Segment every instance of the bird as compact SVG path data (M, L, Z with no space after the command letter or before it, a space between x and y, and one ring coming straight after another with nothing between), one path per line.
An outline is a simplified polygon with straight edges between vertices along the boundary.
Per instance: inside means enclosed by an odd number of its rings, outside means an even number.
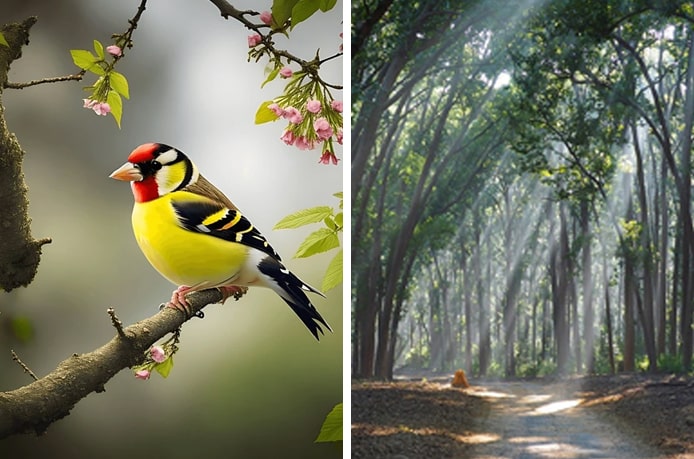
M229 296L243 294L247 287L266 287L277 293L290 307L318 341L324 333L323 328L333 331L308 298L306 291L325 297L323 293L301 280L283 264L280 256L259 231L222 192L201 175L197 167L181 150L162 143L151 142L140 145L131 152L126 163L110 174L110 178L130 182L134 199L132 226L137 243L148 261L162 276L178 286L167 306L191 315L185 294L216 287L222 294L222 304Z

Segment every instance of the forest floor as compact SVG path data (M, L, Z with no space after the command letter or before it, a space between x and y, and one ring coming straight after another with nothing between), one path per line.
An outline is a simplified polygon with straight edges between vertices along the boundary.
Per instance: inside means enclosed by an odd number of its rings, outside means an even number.
M378 459L459 458L491 459L502 458L540 459L545 458L609 458L694 459L694 378L659 375L630 374L614 376L590 376L561 379L544 379L501 381L471 381L470 389L451 388L452 375L430 375L425 379L412 377L389 382L352 382L352 431L351 442L352 458Z

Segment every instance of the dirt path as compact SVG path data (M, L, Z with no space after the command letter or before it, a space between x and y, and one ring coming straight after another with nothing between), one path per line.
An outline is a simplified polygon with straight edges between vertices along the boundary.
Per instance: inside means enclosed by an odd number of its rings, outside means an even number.
M492 383L469 391L471 395L482 397L491 402L490 414L479 421L476 429L478 433L471 457L478 459L512 458L516 459L565 458L657 458L662 457L659 453L639 443L638 438L625 435L620 429L592 413L589 407L579 406L582 400L579 392L566 381L559 383L523 382Z

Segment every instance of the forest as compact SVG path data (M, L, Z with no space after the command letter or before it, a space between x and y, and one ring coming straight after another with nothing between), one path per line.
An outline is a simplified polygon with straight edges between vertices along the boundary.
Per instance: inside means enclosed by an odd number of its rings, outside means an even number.
M685 373L692 371L694 290L694 240L691 209L692 127L694 120L694 6L686 1L626 0L417 1L368 0L352 3L352 377L390 379L401 368L453 371L459 367L474 376L524 376L663 371Z

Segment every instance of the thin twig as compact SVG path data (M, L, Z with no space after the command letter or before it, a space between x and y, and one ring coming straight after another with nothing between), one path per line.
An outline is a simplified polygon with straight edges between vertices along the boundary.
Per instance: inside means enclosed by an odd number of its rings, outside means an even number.
M121 52L120 56L115 56L114 63L121 59L124 55L124 48L132 49L133 43L132 36L134 31L137 27L140 19L143 13L146 9L147 0L142 0L135 15L128 22L130 25L126 32L122 34L116 34L112 35L112 38L121 39L123 40Z
M281 33L283 30L273 30L266 34L260 30L268 27L264 24L255 24L247 19L245 16L258 16L260 13L250 10L239 10L232 5L226 0L210 0L219 10L222 16L226 19L232 18L240 22L248 29L258 33L261 37L261 42L265 49L257 54L258 58L267 52L271 54L276 61L283 57L288 61L292 61L300 65L303 71L310 75L312 79L321 84L328 87L339 90L343 89L344 86L327 83L319 76L318 71L321 64L338 56L342 56L341 52L322 61L317 58L309 62L287 51L275 48L272 36L276 33Z
M122 338L126 338L126 335L123 328L123 324L121 320L116 316L114 308L108 308L107 311L108 314L111 318L112 325L117 329L118 335L122 337Z
M86 71L82 70L82 71L76 74L63 76L46 78L19 83L10 82L6 82L4 86L5 88L14 89L23 89L29 87L47 83L51 83L67 81L81 81Z
M23 369L25 373L27 373L36 381L38 380L37 376L33 373L29 367L21 360L15 352L16 351L12 350L11 349L12 359L20 365Z
M142 0L135 15L128 21L129 26L125 33L121 34L114 34L112 38L122 39L122 50L120 56L114 56L113 64L124 57L124 48L132 49L133 43L132 36L146 7L147 0ZM82 70L72 75L39 79L21 83L6 82L3 88L16 89L21 89L42 84L69 81L81 81L87 70Z

